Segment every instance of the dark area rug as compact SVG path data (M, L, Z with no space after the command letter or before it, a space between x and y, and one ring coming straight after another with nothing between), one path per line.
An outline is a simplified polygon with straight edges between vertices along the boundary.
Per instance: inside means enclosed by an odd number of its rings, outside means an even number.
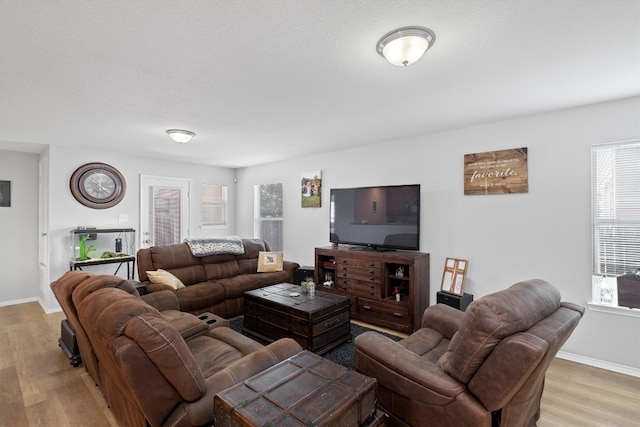
M323 354L323 357L346 367L351 370L354 370L353 361L353 354L354 346L353 341L349 341ZM231 328L265 345L269 343L268 342L248 334L243 331L243 318L238 318L231 321ZM371 331L371 329L352 323L350 326L352 338L353 338L367 331ZM403 338L382 332L377 332L392 339L396 342Z

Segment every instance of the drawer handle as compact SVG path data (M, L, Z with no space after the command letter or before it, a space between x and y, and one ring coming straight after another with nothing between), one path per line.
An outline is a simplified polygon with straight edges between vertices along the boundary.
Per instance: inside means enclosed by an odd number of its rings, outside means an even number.
M369 306L365 305L364 307L363 305L363 309L368 311L372 311L372 310L371 306Z
M370 288L374 288L375 286L373 283L369 285Z
M401 313L396 312L392 314L394 315L393 316L398 318L402 318L403 316L403 314Z
M339 323L340 319L338 318L337 318L327 322L323 325L328 328L332 326L338 323Z

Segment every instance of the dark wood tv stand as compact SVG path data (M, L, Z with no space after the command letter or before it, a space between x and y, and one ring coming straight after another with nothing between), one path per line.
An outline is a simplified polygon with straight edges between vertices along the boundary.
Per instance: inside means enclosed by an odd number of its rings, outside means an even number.
M403 332L410 333L420 327L423 312L429 305L429 254L420 252L359 250L353 247L343 248L331 246L315 248L315 280L319 289L348 296L351 301L351 318ZM324 282L332 282L332 286L324 286ZM396 293L400 293L400 300L396 301Z

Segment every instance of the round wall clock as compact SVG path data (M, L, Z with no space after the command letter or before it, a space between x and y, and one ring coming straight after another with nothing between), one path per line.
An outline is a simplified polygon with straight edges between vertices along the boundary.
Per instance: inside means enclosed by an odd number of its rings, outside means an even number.
M73 195L80 203L88 207L96 209L103 209L112 207L118 204L124 197L126 189L126 182L122 174L115 168L107 164L94 162L95 163L88 163L75 170L70 179L70 188Z

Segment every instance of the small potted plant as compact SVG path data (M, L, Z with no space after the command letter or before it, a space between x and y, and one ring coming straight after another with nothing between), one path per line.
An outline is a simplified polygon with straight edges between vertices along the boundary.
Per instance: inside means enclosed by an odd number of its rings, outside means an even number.
M307 292L312 295L315 293L315 284L312 277L306 277L301 283L301 292L303 293L307 293Z

